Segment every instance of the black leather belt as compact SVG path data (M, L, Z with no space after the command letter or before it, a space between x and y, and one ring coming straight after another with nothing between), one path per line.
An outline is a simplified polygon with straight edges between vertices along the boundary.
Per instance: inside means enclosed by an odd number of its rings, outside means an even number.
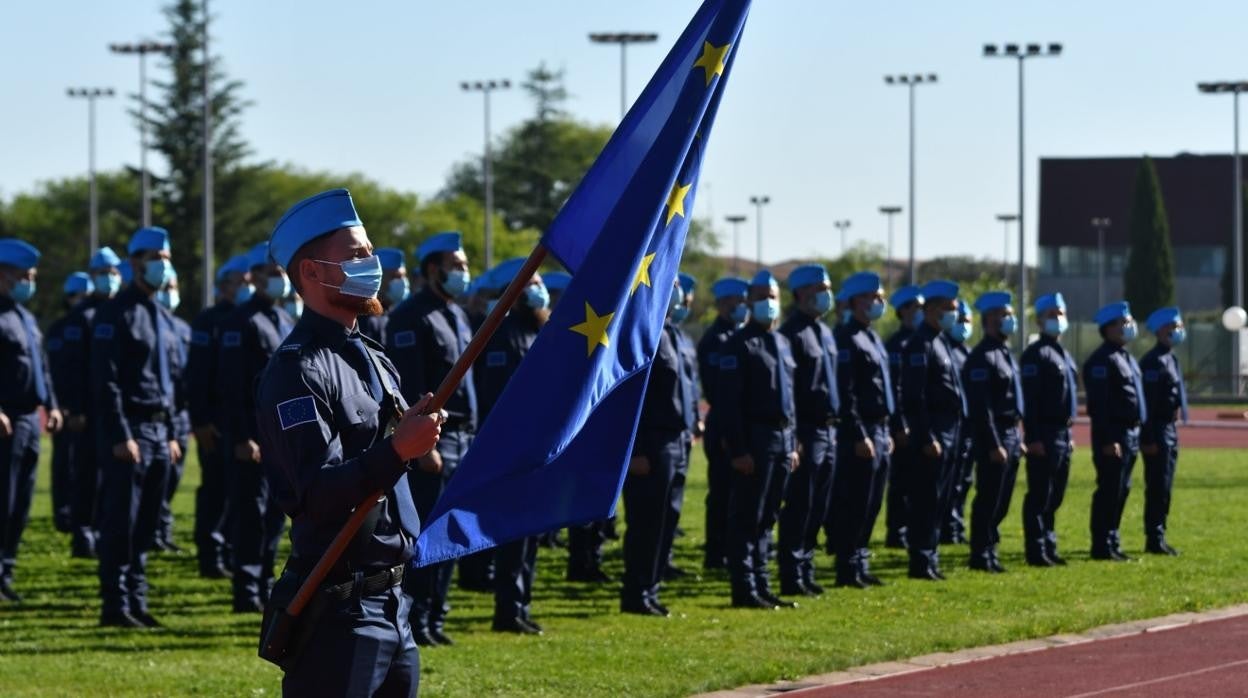
M337 584L322 587L324 593L336 600L345 600L355 595L361 597L374 595L398 585L402 582L406 565L400 564L357 580L353 579ZM357 593L356 589L356 583L360 585Z
M168 420L170 416L170 412L162 408L158 409L154 409L132 408L124 411L126 418L137 421L158 422L163 422Z

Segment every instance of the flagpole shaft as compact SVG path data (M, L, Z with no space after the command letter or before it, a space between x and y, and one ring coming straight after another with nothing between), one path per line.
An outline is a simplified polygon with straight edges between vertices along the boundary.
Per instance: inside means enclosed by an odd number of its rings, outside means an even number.
M510 283L495 306L442 382L427 408L430 413L440 410L454 393L509 311L546 258L548 250L539 243ZM349 545L371 510L384 493L378 490L370 494L351 514L285 609L287 615L294 617L301 613Z

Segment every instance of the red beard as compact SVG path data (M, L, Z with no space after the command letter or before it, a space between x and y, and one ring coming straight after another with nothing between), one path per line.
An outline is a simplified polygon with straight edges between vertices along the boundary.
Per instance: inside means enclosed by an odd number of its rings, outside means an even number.
M334 292L329 299L330 304L336 307L353 312L356 316L380 316L384 312L381 302L376 298L362 298L343 294L339 292Z

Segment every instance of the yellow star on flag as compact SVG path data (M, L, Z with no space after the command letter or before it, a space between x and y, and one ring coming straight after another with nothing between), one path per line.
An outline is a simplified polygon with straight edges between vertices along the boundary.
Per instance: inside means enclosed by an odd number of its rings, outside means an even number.
M630 293L634 293L642 283L652 288L649 273L649 268L655 257L655 253L651 253L643 257L640 265L635 275Z
M678 181L674 185L667 201L667 215L665 225L670 225L673 218L677 215L685 216L684 200L691 188L692 184L681 186Z
M588 302L585 303L586 318L584 322L570 327L571 331L587 337L587 355L592 355L598 345L609 347L609 341L607 333L607 328L614 315L614 311L599 317Z
M706 74L706 85L709 86L713 78L717 75L722 75L725 69L724 59L731 45L727 44L716 48L709 42L704 41L703 53L694 64L695 69L700 67L704 69Z

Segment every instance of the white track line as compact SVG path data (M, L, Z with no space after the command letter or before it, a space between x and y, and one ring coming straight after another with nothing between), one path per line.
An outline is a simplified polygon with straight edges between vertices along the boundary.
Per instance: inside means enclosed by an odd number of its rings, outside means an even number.
M1069 696L1066 698L1087 698L1117 692L1130 690L1142 687L1189 677L1242 665L1248 664L1248 659L1224 663L1204 668L1139 682L1132 683Z

